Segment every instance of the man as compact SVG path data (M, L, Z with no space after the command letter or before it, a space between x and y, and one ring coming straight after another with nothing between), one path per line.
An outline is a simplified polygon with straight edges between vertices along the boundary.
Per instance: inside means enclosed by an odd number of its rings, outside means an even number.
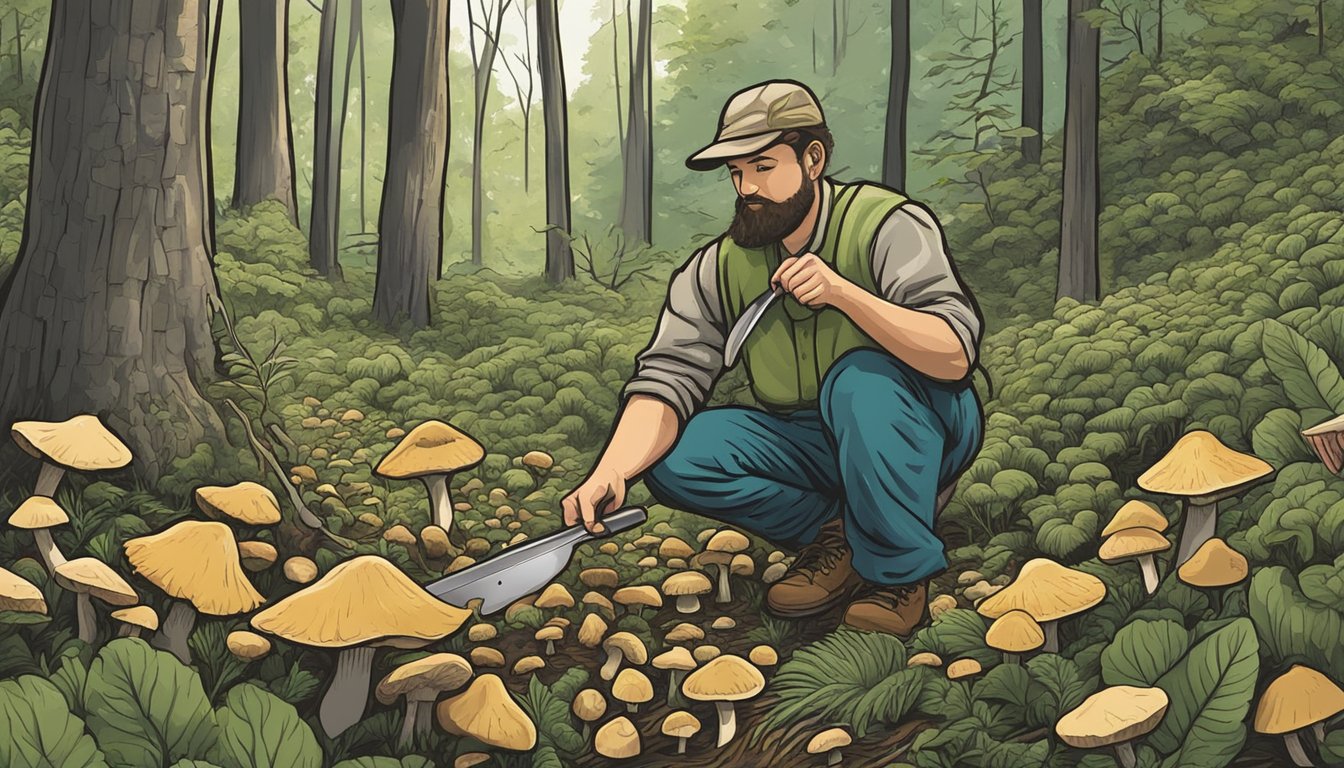
M745 529L780 545L802 546L787 575L768 589L766 603L771 612L793 618L815 615L849 600L843 622L861 629L909 635L926 617L926 580L947 567L943 545L932 530L938 497L972 461L981 441L983 416L969 377L977 355L982 319L952 267L938 223L927 209L878 184L841 184L823 175L834 144L817 100L807 87L794 81L770 81L740 91L725 105L715 141L686 161L693 171L728 167L737 195L736 214L726 234L694 254L674 275L656 332L623 392L624 403L608 444L589 475L563 502L565 520L600 532L600 516L623 504L628 483L640 476L659 501ZM701 408L724 368L725 340L748 304L771 286L789 294L771 305L743 343L742 357L756 399L764 408Z

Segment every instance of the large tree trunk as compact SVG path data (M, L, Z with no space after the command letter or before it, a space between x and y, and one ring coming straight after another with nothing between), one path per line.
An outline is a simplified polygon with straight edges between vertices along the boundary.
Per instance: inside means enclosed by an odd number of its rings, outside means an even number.
M340 169L342 141L348 84L348 67L344 67L343 81L338 88L335 80L337 33L343 4L362 0L327 0L323 5L319 39L314 124L313 182L309 234L309 262L320 275L339 279L341 275L338 259L340 222Z
M484 40L479 60L475 62L474 81L474 120L472 162L472 200L471 221L472 243L472 263L480 266L483 262L483 152L484 126L494 63L498 50L497 41L502 22L504 8L498 8L498 23L489 33L483 34ZM489 28L492 20L488 17L482 21L482 26Z
M906 146L907 106L909 87L910 55L909 14L909 0L891 0L891 61L889 77L889 92L887 104L882 173L882 180L885 185L897 189L904 189L906 184L906 167L905 162Z
M1067 297L1082 301L1095 301L1099 294L1099 272L1097 243L1099 198L1097 145L1099 68L1099 31L1090 24L1084 14L1097 8L1098 0L1071 0L1068 39L1067 96L1065 113L1062 220L1057 299Z
M1034 130L1036 135L1023 138L1021 144L1023 158L1031 163L1039 163L1041 150L1042 108L1042 39L1041 0L1023 0L1023 74L1021 118L1022 126Z
M558 22L557 0L541 0L537 3L539 48L538 53L544 115L546 156L547 236L546 278L552 283L558 283L574 277L573 256L569 240L571 227L567 126L567 94L565 88Z
M435 274L442 250L443 205L449 134L447 59L447 0L392 0L395 38L388 132L388 155L384 190L379 220L379 246L374 308L377 319L388 327L408 318L415 327L426 327L430 321L430 283Z
M289 0L239 0L239 21L241 54L235 187L232 202L233 207L241 209L269 199L280 200L285 206L290 220L297 225L297 208L294 182L292 142L288 103L287 57Z
M82 412L97 413L136 452L136 467L155 480L173 457L188 454L206 438L220 439L223 424L199 390L214 374L215 347L210 329L210 304L218 294L213 269L212 199L207 172L208 13L206 0L55 0L38 100L25 231L17 262L0 291L0 428L20 419L63 419Z
M620 217L621 226L628 238L646 244L651 244L652 190L651 68L651 0L639 0L639 25L635 55L630 67L630 92L628 128L624 154L624 181Z

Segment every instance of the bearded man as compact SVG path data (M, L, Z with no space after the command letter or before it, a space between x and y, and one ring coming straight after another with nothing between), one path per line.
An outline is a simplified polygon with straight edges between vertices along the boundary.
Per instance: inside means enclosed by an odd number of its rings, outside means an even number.
M639 355L608 444L586 479L563 500L565 522L600 531L600 517L623 504L628 484L642 477L654 497L666 504L743 528L782 547L801 548L787 573L767 591L767 609L787 618L813 616L848 602L842 621L857 628L907 636L927 618L927 580L947 567L943 544L934 531L935 514L981 446L984 416L969 376L977 357L982 317L950 260L942 231L931 211L894 190L870 183L843 184L825 175L834 143L815 95L798 81L770 81L740 91L726 103L714 142L687 159L688 168L705 172L727 164L737 196L735 216L727 233L698 251L671 278L666 302L650 345ZM741 343L741 355L758 407L702 407L722 372L731 330L760 294L771 289L788 294L771 304Z

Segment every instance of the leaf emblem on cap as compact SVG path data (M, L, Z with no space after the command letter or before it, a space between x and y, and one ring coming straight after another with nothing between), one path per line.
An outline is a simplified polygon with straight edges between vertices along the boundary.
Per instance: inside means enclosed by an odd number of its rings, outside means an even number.
M772 100L767 109L767 124L774 128L779 128L794 124L804 124L811 121L811 111L805 98L799 103L793 103L798 93L790 93Z

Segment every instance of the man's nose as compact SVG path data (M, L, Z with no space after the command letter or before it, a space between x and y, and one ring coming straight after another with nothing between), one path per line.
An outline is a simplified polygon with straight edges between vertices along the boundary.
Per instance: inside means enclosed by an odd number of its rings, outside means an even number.
M744 179L738 182L737 189L740 197L747 197L755 194L759 191L759 187L750 181Z

